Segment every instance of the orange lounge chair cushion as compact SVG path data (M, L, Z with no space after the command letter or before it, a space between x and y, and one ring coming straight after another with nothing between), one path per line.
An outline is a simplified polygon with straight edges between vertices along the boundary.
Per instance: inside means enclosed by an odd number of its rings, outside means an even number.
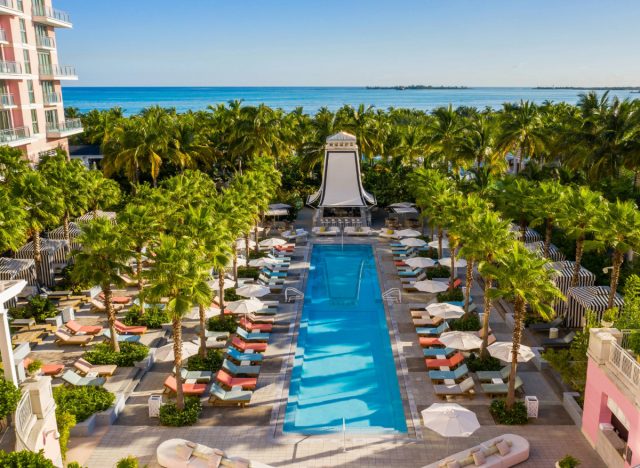
M238 349L242 351L250 349L257 352L262 352L266 351L267 347L267 343L249 343L245 342L236 336L232 340L232 345Z
M189 384L182 382L182 388L184 395L194 395L198 396L203 394L205 392L207 385L195 383L196 384ZM175 376L169 375L165 381L164 386L174 393L177 392L177 382Z
M439 340L437 337L419 337L419 343L421 347L423 347L444 346Z
M147 326L128 326L117 320L115 322L115 327L118 332L122 334L144 334L147 330Z
M464 361L464 357L461 353L457 352L457 353L447 359L434 359L430 358L425 360L427 368L432 369L438 369L441 367L447 367L452 368L456 366Z
M114 304L119 304L124 305L128 304L131 300L131 297L127 296L112 296L111 301ZM104 292L101 292L98 296L100 300L104 301Z
M54 376L60 373L65 369L63 364L52 363L50 364L42 364L41 371L43 375ZM33 360L29 358L25 358L23 361L23 365L25 368L33 362Z
M231 388L240 385L243 389L248 390L252 390L256 388L257 382L257 378L253 377L241 377L243 378L234 377L228 373L223 369L218 371L216 377L217 381L225 386Z
M78 323L73 319L65 324L65 327L69 329L73 334L80 333L84 333L92 335L98 335L102 330L102 326L83 326Z
M261 332L271 332L274 325L263 323L254 323L248 320L243 317L240 321L240 325L244 328L249 331L258 330Z

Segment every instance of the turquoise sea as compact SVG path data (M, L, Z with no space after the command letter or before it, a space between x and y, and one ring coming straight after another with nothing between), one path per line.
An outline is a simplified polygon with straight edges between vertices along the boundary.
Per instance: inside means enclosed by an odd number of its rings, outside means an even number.
M345 104L357 105L365 104L384 109L391 107L430 110L445 105L499 108L504 102L516 102L522 99L541 103L546 100L575 103L581 90L517 88L479 88L440 90L399 90L385 89L371 90L361 87L64 87L63 92L65 106L77 107L84 112L94 109L106 109L116 106L122 107L127 114L134 114L146 107L157 105L176 108L180 112L205 109L209 106L234 100L243 100L246 105L264 104L289 111L300 106L308 113L314 113L324 105L333 111ZM640 94L627 90L617 90L610 93L622 97L640 98Z

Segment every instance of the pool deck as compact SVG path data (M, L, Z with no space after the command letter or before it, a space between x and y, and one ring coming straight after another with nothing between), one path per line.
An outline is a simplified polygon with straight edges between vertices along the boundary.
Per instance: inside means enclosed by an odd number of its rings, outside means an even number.
M552 383L531 364L520 365L518 373L523 380L527 395L537 395L540 401L540 417L526 426L497 426L488 411L489 399L481 395L457 402L477 413L481 428L469 438L446 439L429 430L421 428L419 412L440 399L434 395L408 309L414 304L425 304L435 299L433 294L403 294L402 304L385 304L385 312L409 431L407 435L395 436L334 435L310 436L282 434L282 425L288 394L288 384L294 358L302 301L282 306L269 345L254 397L248 408L219 408L206 405L201 419L195 427L169 428L159 426L157 420L148 418L146 402L149 395L157 392L170 368L170 363L158 363L143 379L130 398L125 412L114 425L90 437L72 439L68 460L76 460L91 468L112 467L121 457L134 454L143 463L155 468L155 449L164 440L179 437L222 449L232 455L241 456L279 467L419 467L504 433L520 434L531 443L531 457L519 467L550 467L567 453L577 456L584 466L596 468L605 466L562 407L561 399ZM382 292L400 285L387 243L373 238L345 238L346 243L373 243ZM291 271L299 275L286 284L304 291L311 243L296 249ZM510 340L510 328L498 310L491 315L491 326L498 340ZM338 238L312 238L313 243L339 243L342 239ZM481 303L482 296L479 286L475 283L472 293L476 302ZM298 225L303 225L308 216L303 209Z

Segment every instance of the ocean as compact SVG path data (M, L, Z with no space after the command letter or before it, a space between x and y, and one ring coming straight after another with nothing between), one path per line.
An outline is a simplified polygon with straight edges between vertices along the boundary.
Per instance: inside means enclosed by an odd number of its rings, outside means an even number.
M582 90L562 89L506 88L486 88L413 90L371 89L360 87L74 87L63 87L64 106L77 107L82 113L94 109L107 109L117 106L122 107L127 115L135 114L144 108L154 105L173 107L179 112L205 109L209 106L241 99L246 105L257 105L263 103L274 108L280 108L289 111L301 106L306 113L314 113L323 106L333 111L346 104L357 105L364 104L385 110L390 107L429 110L446 105L500 108L503 103L528 100L540 103L546 101L576 103ZM616 90L609 93L623 98L640 98L640 94L634 93L630 90Z

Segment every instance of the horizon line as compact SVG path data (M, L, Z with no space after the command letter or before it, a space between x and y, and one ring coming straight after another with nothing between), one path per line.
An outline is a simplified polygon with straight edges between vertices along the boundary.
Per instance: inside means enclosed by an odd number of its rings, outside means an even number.
M566 85L500 85L482 86L460 85L404 85L400 84L396 85L189 85L187 84L181 85L83 85L69 84L71 85L63 85L63 88L234 88L238 89L247 88L351 88L364 89L368 88L372 91L381 90L393 90L398 87L423 86L430 86L430 88L422 89L404 89L407 91L444 91L480 89L502 89L507 88L518 89L574 89L579 90L583 89L604 90L640 90L640 85L631 85L627 86L613 85L600 85L588 86Z

